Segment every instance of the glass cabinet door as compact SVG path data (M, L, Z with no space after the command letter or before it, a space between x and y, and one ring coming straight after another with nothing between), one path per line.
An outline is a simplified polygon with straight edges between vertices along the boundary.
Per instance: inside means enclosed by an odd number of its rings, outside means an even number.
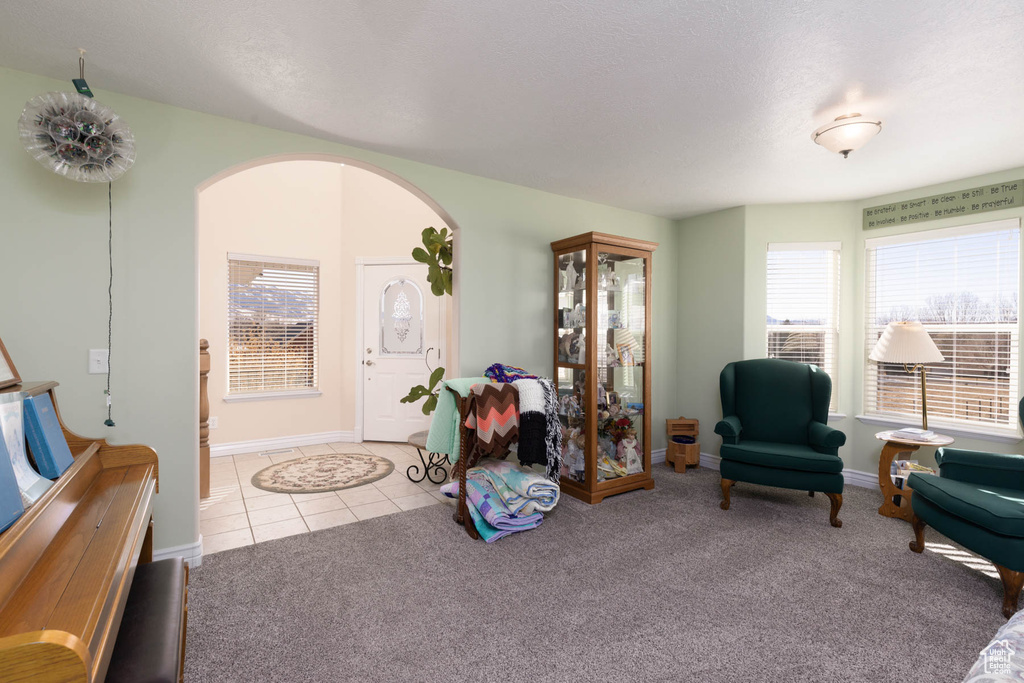
M587 361L586 337L587 313L586 288L586 250L578 250L558 256L557 335L558 335L556 381L559 403L558 410L563 429L563 465L561 475L581 483L586 482L586 373L584 367Z
M646 258L606 252L598 252L596 273L597 283L596 309L597 363L597 481L602 482L644 472L644 427L645 411L644 398L646 333Z
M586 480L586 373L584 369L559 367L556 374L556 380L559 403L558 412L563 432L562 454L563 458L561 476L583 484Z
M586 290L586 250L582 250L558 256L558 354L558 364L584 365L586 361L586 317L587 313Z

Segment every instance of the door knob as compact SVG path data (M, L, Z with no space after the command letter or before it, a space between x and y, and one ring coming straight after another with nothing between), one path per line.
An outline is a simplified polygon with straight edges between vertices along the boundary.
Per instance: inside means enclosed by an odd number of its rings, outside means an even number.
M374 364L375 363L371 360L366 360L365 363L368 366L373 366Z

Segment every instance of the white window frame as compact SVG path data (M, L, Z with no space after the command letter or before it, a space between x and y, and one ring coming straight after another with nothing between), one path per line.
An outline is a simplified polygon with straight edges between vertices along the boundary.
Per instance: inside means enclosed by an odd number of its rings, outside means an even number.
M306 398L320 396L321 392L318 387L319 376L320 286L320 261L316 260L228 252L227 257L227 307L226 311L227 333L226 364L227 368L225 402L235 402L292 398ZM237 361L232 355L232 316L231 271L233 263L241 261L255 262L271 268L278 267L297 266L314 269L315 298L312 311L313 337L313 365L311 385L294 388L285 388L278 386L254 390L241 390L232 388L232 378L234 365Z
M1015 231L1020 245L1020 219L1014 218L940 229L910 232L865 240L864 360L865 364L862 414L857 417L864 423L887 426L903 426L920 423L920 407L914 412L880 411L873 408L877 401L877 382L878 364L868 358L883 327L872 321L878 319L873 291L875 278L876 249L891 246L933 242L960 237L999 232ZM1010 334L1010 347L1008 373L1008 418L1000 423L984 420L937 415L934 411L935 400L931 390L938 376L929 371L929 428L946 434L985 438L996 441L1014 442L1019 440L1017 403L1020 397L1020 317L1018 308L1017 322L972 324L966 323L939 324L924 322L925 328L932 334L958 332L962 333L993 332ZM1021 283L1020 276L1021 253L1017 253L1017 296L1019 301ZM912 376L913 385L920 393L920 376L919 371ZM960 289L951 293L960 294Z
M820 333L825 334L824 347L824 361L822 368L832 380L832 390L829 409L830 415L836 415L839 409L840 333L840 306L842 242L801 242L771 243L767 244L766 265L766 284L765 355L770 358L772 333L785 332L792 333L797 332ZM823 324L815 325L797 325L769 324L767 315L772 309L772 288L771 253L776 252L833 252L832 259L831 281L826 283L829 319ZM801 274L795 274L795 278L799 278Z

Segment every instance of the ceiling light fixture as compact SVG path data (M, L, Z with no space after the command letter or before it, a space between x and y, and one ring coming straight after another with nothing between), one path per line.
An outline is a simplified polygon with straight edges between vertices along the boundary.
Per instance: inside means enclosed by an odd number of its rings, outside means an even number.
M864 117L859 112L838 117L832 122L818 128L812 135L813 141L831 151L842 154L846 159L850 152L860 148L881 130L882 125L880 120Z

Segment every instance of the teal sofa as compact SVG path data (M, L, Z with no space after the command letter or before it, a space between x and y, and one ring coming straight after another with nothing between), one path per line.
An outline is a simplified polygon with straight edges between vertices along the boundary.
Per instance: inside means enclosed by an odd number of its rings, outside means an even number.
M776 359L757 359L728 363L721 373L720 384L723 418L714 429L723 439L720 468L723 499L720 505L724 511L730 508L730 489L738 481L784 488L824 493L831 500L830 522L836 528L843 524L838 517L844 488L843 465L837 449L847 441L844 432L826 426L831 393L831 378L817 366Z
M1024 456L991 453L940 447L935 455L940 475L913 473L906 483L913 491L911 501L915 539L910 545L911 550L920 554L924 549L924 531L927 524L953 541L989 560L997 567L1004 588L1003 613L1007 618L1015 613L1024 580ZM1019 406L1024 420L1024 399Z

